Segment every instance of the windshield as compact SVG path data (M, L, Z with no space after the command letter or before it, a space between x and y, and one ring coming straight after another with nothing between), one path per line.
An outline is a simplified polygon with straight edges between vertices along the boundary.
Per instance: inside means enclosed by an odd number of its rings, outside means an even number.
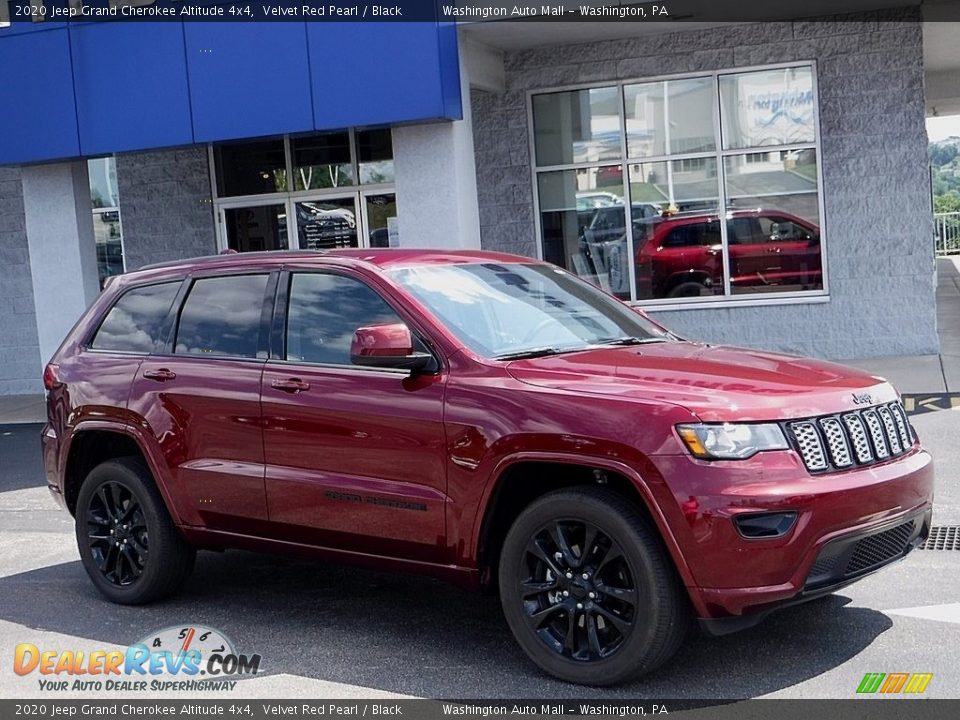
M630 308L563 270L549 265L478 263L472 264L420 266L391 270L390 276L421 302L470 349L488 358L501 359L568 352L606 344L635 344L673 339L671 335Z

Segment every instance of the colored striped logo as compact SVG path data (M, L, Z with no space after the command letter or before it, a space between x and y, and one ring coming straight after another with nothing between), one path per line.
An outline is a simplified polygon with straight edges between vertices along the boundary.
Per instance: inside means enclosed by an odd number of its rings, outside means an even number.
M932 673L866 673L855 691L859 694L873 694L877 693L886 694L918 694L923 693L933 677Z

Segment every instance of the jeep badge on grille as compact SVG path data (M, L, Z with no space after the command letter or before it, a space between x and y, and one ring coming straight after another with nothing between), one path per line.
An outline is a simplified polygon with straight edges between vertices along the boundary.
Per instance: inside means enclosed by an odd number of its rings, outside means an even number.
M869 405L873 403L872 396L868 393L852 393L854 405Z

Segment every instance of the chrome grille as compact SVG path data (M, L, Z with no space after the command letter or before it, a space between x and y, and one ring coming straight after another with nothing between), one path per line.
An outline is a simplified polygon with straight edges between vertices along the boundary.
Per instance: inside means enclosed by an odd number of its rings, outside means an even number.
M898 455L902 450L899 433L898 432L890 410L884 406L877 408L877 412L883 424L890 450L892 455Z
M862 419L858 414L844 415L843 419L848 431L849 436L852 441L856 456L857 462L862 464L867 463L873 460L873 456Z
M812 422L798 422L791 425L794 437L797 443L799 451L808 469L812 471L826 470L828 466L819 434Z
M841 423L835 417L820 419L820 425L824 432L830 457L834 465L841 468L846 467L853 463L848 443Z
M880 420L875 410L871 409L863 412L863 416L866 422L875 453L878 459L885 459L890 455Z
M793 446L810 472L836 471L876 463L903 454L913 445L914 437L902 405L898 401L846 413L840 416L827 416L793 421L785 424Z

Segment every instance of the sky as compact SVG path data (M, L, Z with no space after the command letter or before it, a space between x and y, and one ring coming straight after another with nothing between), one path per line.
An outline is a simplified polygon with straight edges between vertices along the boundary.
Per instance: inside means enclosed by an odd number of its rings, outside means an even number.
M960 115L950 115L952 116L934 117L928 117L926 121L926 125L928 136L930 142L938 142L952 136L956 137L960 137Z

